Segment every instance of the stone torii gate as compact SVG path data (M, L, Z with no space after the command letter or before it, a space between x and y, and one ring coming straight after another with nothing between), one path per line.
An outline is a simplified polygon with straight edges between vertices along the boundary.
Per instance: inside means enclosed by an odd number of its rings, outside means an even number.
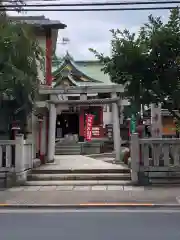
M123 93L124 89L121 85L115 84L113 85L108 85L79 87L67 87L65 88L61 87L53 88L45 86L41 87L39 91L40 94L49 96L49 100L46 101L49 109L49 118L48 141L48 152L47 161L52 162L54 158L55 152L55 131L56 119L57 107L62 106L76 106L83 106L98 105L102 106L104 104L112 104L113 129L114 146L115 154L115 158L117 162L120 158L121 146L120 127L119 112L119 108L122 103L121 98L117 96L117 93ZM68 94L80 94L80 100L59 100L57 96L61 95L65 95ZM87 94L91 94L94 93L101 93L110 94L111 98L101 98L89 100L87 98Z

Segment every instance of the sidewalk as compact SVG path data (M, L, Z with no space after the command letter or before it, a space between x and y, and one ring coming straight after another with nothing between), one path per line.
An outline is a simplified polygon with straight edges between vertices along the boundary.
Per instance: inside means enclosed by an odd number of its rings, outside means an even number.
M94 186L90 188L81 186L77 187L69 186L55 186L43 187L35 186L33 187L21 187L8 189L0 192L0 204L74 204L97 203L135 203L143 203L166 204L179 204L177 199L180 195L180 187L175 187L163 188L161 187L155 188L123 186L112 186L115 188L100 186Z

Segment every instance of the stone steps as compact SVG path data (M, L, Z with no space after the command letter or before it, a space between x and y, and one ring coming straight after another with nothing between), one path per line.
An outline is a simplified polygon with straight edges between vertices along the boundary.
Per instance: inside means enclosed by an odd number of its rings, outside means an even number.
M102 181L96 180L91 180L83 181L79 180L73 181L66 181L62 180L64 181L27 181L25 184L25 186L98 186L115 186L132 185L132 182L130 181L116 180L112 181L108 180L100 180Z
M145 174L140 176L140 180L141 184L142 184L149 185L147 184L154 185L167 185L180 184L180 172L162 171L153 171L149 172L145 172Z
M131 183L130 170L126 168L119 169L119 168L108 169L104 168L106 169L35 169L31 171L28 176L28 179L25 185L32 186L66 186L70 185L77 186L85 186L106 185L123 185L125 184L130 185Z
M81 153L81 151L80 150L76 150L72 149L70 150L64 149L60 149L55 151L55 155L80 155Z
M81 144L77 143L57 143L55 147L55 155L80 155L81 153Z
M148 183L154 185L169 185L167 184L172 185L180 184L180 177L168 177L164 178L149 178Z
M130 180L130 174L128 173L117 173L113 174L107 173L84 173L76 174L72 173L68 174L35 174L33 173L28 176L28 180L33 181L58 181L64 181L71 180L75 181L79 180L83 181L94 180Z
M34 169L30 172L33 174L102 174L114 174L129 173L130 175L130 169L126 168L98 168L100 169L95 168L93 169L94 168L88 169L90 168L84 169L57 169L53 168L53 169L46 168L44 169Z
M55 154L58 155L72 155L89 154L99 154L101 151L102 145L103 147L103 142L86 142L82 143L78 142L57 142L55 148Z

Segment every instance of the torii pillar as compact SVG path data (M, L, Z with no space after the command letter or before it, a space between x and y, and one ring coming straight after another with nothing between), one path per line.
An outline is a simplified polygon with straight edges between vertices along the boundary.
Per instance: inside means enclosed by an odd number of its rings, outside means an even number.
M113 125L113 137L114 143L115 159L116 161L120 161L121 145L120 127L119 113L118 104L117 102L116 102L114 103L112 103L112 109ZM111 93L111 98L117 98L117 93Z

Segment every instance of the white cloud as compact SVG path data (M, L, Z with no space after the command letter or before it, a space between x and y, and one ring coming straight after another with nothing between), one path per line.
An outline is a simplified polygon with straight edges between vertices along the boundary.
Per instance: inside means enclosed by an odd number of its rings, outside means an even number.
M67 49L71 53L74 58L79 60L86 59L93 59L94 57L92 53L87 49L90 47L95 49L106 54L110 54L110 46L111 34L108 30L118 28L122 29L127 28L134 32L136 32L140 25L147 21L147 17L151 13L156 16L162 16L163 20L167 19L168 15L168 11L157 10L159 11L127 11L105 12L42 12L28 12L28 15L44 15L50 19L59 20L66 24L67 24L67 29L59 31L59 34L57 48L57 54L62 55ZM60 45L62 37L68 37L70 40L69 44L65 46L61 44ZM81 2L97 2L97 0L81 0ZM61 3L67 3L67 0L61 0ZM77 0L71 0L71 2L77 2Z

